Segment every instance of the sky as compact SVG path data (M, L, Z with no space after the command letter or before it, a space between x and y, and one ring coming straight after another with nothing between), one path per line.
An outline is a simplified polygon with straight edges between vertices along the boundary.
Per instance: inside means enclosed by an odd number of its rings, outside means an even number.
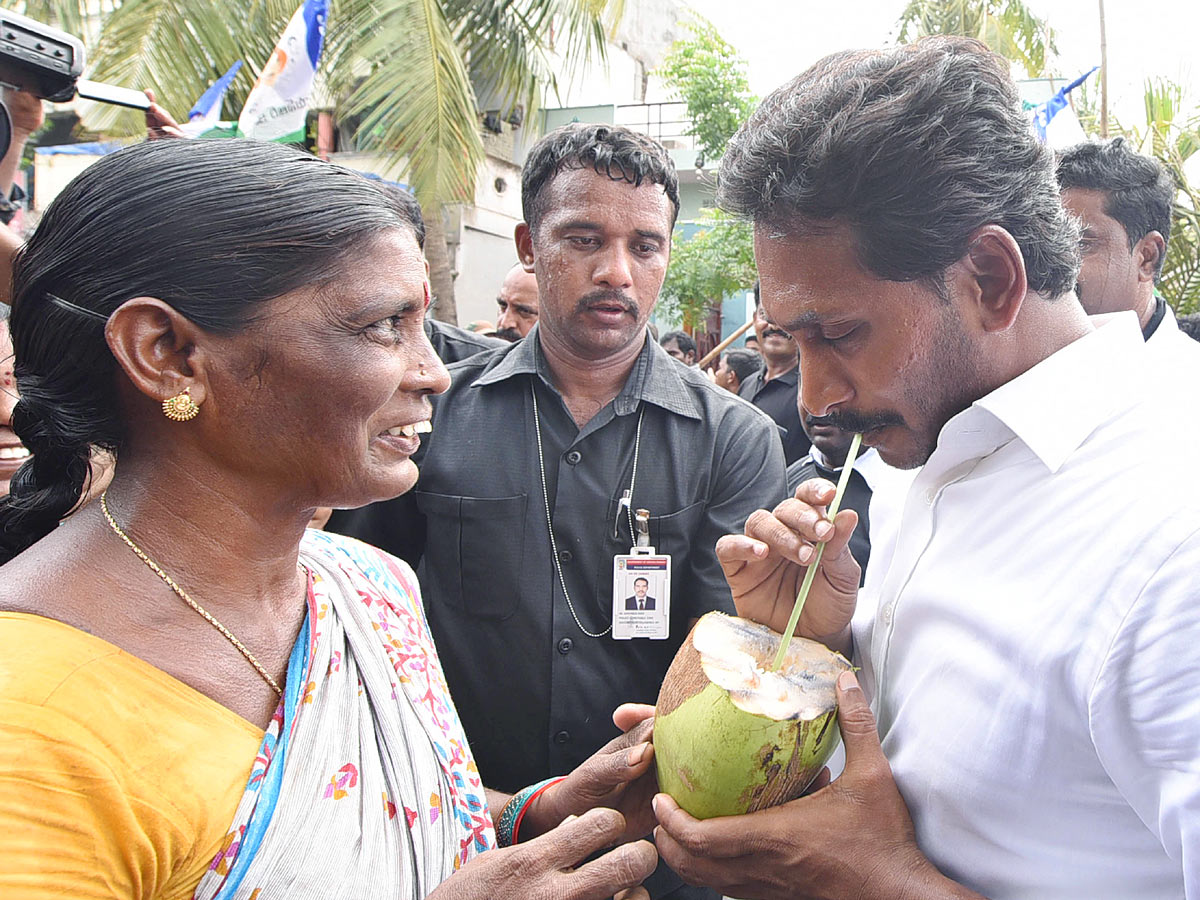
M761 98L826 54L841 49L878 46L895 40L895 24L906 4L905 0L843 0L839 4L810 0L685 0L689 6L710 20L747 61L752 88ZM1194 106L1200 106L1200 3L1195 0L1105 0L1110 108L1120 118L1137 120L1141 115L1143 87L1146 78L1163 75L1183 85ZM1025 0L1034 13L1046 19L1057 32L1059 74L1072 79L1100 62L1099 0Z

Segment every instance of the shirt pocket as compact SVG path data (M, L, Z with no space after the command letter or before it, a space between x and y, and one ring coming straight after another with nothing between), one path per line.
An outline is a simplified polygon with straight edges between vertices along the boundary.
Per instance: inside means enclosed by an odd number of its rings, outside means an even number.
M670 554L672 558L672 619L676 619L677 611L689 607L692 599L680 597L679 590L688 577L687 561L691 553L693 537L700 528L706 509L706 502L700 501L673 513L649 518L650 543L658 554ZM613 556L630 554L629 521L625 509L612 499L608 511L605 547L606 551L601 561L601 571L597 572L596 597L610 599L602 605L610 611L613 576ZM614 538L614 526L620 515L618 537Z
M512 616L519 604L525 536L526 494L500 498L478 498L415 491L417 506L427 519L427 536L424 557L425 580L433 595L429 599L482 619L501 620Z

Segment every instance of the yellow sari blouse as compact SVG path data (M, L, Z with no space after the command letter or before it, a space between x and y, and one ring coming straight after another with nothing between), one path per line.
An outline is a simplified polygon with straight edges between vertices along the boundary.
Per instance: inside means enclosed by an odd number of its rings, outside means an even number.
M44 900L69 897L78 900L183 900L191 898L199 880L221 848L263 735L262 730L199 692L111 644L65 624L35 615L0 611L0 896L8 900Z

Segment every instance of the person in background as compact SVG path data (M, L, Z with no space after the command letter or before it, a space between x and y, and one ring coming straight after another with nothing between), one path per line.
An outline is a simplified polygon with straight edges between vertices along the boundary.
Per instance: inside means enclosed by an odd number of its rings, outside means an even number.
M695 365L697 357L697 345L692 337L681 331L671 331L662 336L659 342L668 355L687 366Z
M828 417L816 418L801 406L800 411L802 425L811 442L810 452L787 468L787 484L788 496L793 496L800 485L814 478L821 478L835 485L840 481L854 434L838 426ZM870 525L869 510L873 491L863 470L869 471L873 463L879 464L877 452L872 448L866 446L858 454L848 480L840 508L854 510L858 515L858 524L851 537L849 547L851 554L861 569L860 585L865 582L867 566L870 555Z
M685 878L753 898L1163 900L1200 897L1200 646L1200 484L1190 452L1200 439L1191 381L1171 375L1171 360L1145 341L1133 314L1090 318L1075 296L1080 231L1059 198L1052 152L1034 136L1007 61L974 39L934 37L882 50L833 53L766 98L726 149L718 183L722 208L752 220L764 307L800 343L803 407L864 439L889 465L914 471L889 548L873 538L867 588L847 544L858 519L852 509L827 517L833 486L818 479L717 545L740 614L782 631L818 543L826 547L797 632L850 654L860 669L837 678L838 717L847 757L842 776L798 800L750 815L696 821L665 795L656 796L658 851Z
M745 337L744 344L744 349L748 350L757 354L761 355L761 349L759 340L756 334L750 334Z
M7 151L0 161L0 222L5 227L0 227L0 303L8 304L10 300L12 260L24 241L10 226L25 194L16 182L25 148L29 138L43 126L45 117L43 102L31 93L3 87L0 91L11 120L11 140Z
M510 342L514 342L524 338L538 321L539 311L539 297L536 276L518 262L508 272L502 282L497 296L498 314L495 337Z
M714 380L717 385L737 395L742 384L760 369L761 363L761 357L753 351L735 349L724 352L721 356Z
M6 305L0 305L0 496L7 495L11 479L30 454L12 429L12 413L19 397L14 376L13 348L8 321L10 308Z
M621 712L624 735L565 779L514 799L482 786L432 643L414 574L403 563L365 545L305 528L317 506L360 504L412 488L418 474L411 458L429 422L429 398L449 380L421 329L430 294L413 222L362 177L287 146L265 142L178 140L129 147L95 162L59 194L15 264L12 325L21 394L13 420L34 456L15 476L0 508L0 891L5 900L341 896L449 900L560 896L593 900L632 888L655 866L652 846L635 840L584 864L587 854L638 837L650 827L648 722L638 707ZM98 500L61 522L83 491L96 445L120 456L111 485Z
M1177 317L1178 326L1181 332L1190 338L1196 341L1200 341L1200 313L1188 313Z
M802 427L798 412L799 381L800 373L797 346L792 336L773 322L763 309L760 297L760 287L757 281L754 289L756 304L754 318L754 331L761 349L761 364L759 370L744 380L739 389L739 395L767 413L779 428L786 463L790 465L808 453L810 443Z
M1082 143L1061 152L1057 159L1057 176L1065 208L1080 220L1082 262L1075 290L1085 310L1094 315L1128 310L1136 313L1144 338L1156 349L1169 354L1190 378L1200 377L1200 348L1181 331L1173 311L1156 288L1166 256L1177 186L1171 174L1157 159L1135 152L1122 137L1107 141Z

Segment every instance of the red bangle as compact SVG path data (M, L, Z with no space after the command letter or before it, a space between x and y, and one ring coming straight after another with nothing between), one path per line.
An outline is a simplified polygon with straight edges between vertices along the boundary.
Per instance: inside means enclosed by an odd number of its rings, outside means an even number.
M519 829L525 815L534 801L543 793L551 787L565 780L565 776L561 776L550 780L529 796L523 805L515 820L512 830L512 844L515 845L519 842Z

